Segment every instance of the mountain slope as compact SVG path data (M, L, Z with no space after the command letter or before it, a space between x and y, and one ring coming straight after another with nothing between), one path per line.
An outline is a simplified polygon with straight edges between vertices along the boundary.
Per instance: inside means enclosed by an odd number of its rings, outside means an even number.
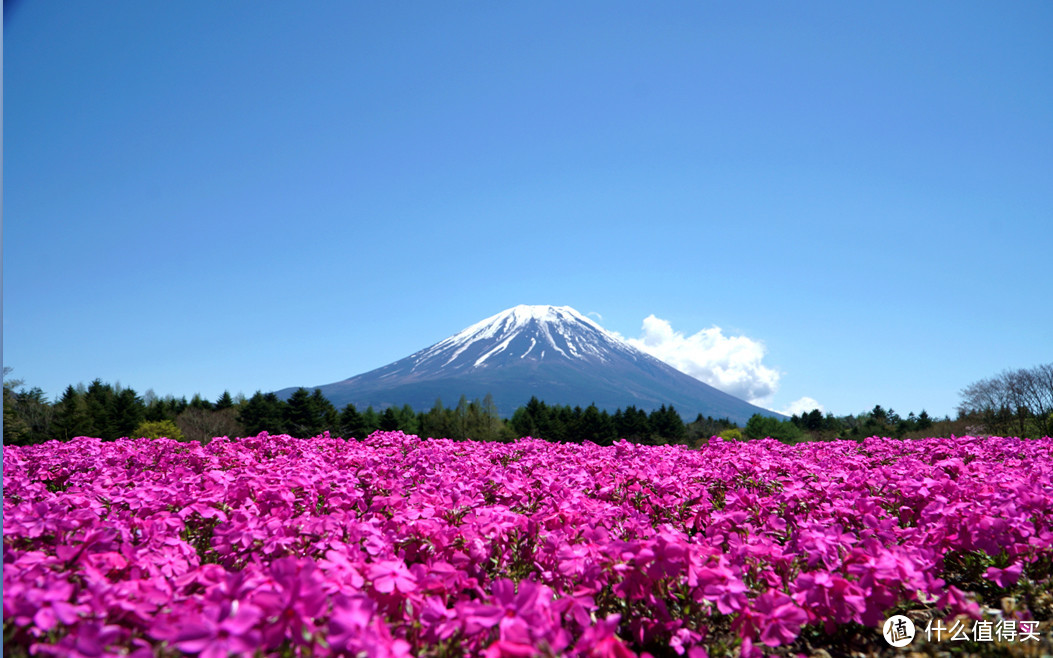
M351 402L359 408L409 405L418 410L428 410L439 397L447 407L456 403L462 393L472 400L492 394L500 412L506 416L534 396L548 403L586 406L591 403L609 411L633 405L648 411L670 403L689 421L698 413L716 418L726 417L741 424L755 413L777 416L774 412L762 409L718 390L625 343L570 307L519 305L481 321L444 340L393 363L345 380L317 387L338 409ZM291 388L277 392L285 398L295 390Z

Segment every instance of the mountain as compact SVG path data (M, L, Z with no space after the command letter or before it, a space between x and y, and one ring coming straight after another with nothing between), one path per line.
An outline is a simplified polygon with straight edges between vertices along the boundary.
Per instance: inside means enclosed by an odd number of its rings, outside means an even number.
M586 406L592 403L611 412L632 405L647 411L672 404L686 420L693 420L696 414L729 419L742 425L755 413L779 417L776 413L750 404L710 386L627 344L570 307L519 305L481 321L429 347L383 367L337 382L315 387L339 409L351 402L360 410L370 405L377 409L408 404L420 412L431 408L439 397L446 406L454 406L463 393L471 400L491 393L501 414L506 416L535 396L547 403ZM286 399L296 388L276 392Z

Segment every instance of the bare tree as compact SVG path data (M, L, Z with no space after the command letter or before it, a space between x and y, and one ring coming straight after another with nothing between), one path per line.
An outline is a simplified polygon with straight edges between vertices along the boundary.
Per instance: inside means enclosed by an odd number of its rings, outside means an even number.
M1024 436L1033 418L1041 432L1053 412L1053 364L1044 364L1028 369L1006 370L994 377L982 379L969 385L960 392L962 401L958 408L960 416L972 416L979 419L988 432L1000 433L1015 430Z
M187 441L196 441L203 444L207 443L213 438L219 436L243 436L244 428L236 419L236 408L229 408L217 411L193 407L187 407L176 419L176 424L183 433Z

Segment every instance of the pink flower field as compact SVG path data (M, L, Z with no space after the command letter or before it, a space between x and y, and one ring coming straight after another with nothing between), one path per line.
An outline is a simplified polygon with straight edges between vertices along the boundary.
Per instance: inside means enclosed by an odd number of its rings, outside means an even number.
M424 439L379 431L362 441L266 435L196 444L144 439L107 442L86 438L26 447L3 447L3 591L4 655L125 656L226 655L307 656L736 656L897 652L882 638L882 624L890 614L904 614L919 627L913 650L1015 653L1049 649L1053 547L1053 440L957 437L905 441L877 438L822 443L726 442L715 438L699 450L670 446L555 444L528 438L507 444ZM962 624L971 639L925 638L930 624ZM1009 622L1020 624L1017 636L975 640L975 630Z

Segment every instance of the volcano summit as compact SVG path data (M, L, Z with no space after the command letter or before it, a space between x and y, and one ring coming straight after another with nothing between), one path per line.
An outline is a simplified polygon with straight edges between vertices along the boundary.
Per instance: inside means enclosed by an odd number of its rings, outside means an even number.
M360 410L370 405L378 409L407 404L419 411L428 410L439 397L446 405L455 404L462 394L473 400L491 393L502 415L506 416L535 396L547 403L584 407L592 403L611 412L632 405L647 411L671 404L689 421L698 413L743 424L754 414L777 415L712 387L627 344L569 306L518 305L483 320L431 346L381 368L334 383L315 387L338 408L352 402ZM277 391L285 399L296 389Z

